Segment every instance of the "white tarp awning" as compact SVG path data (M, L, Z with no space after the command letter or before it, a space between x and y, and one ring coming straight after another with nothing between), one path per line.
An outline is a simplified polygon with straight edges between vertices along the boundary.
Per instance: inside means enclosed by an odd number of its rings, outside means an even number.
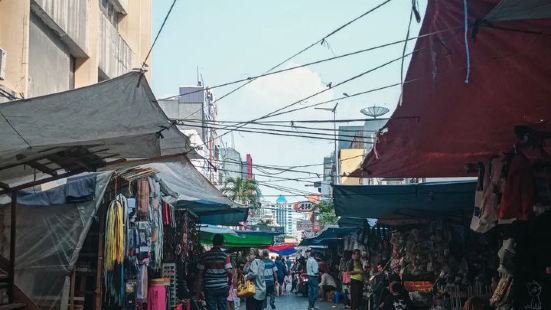
M232 201L221 193L210 181L197 170L186 156L182 155L174 155L157 159L153 162L145 161L131 161L113 166L117 174L121 174L125 171L148 168L153 170L159 178L164 187L163 188L167 195L164 199L176 207L188 209L200 217L199 223L205 224L236 226L241 222L246 220L248 215L248 209Z
M185 152L189 151L189 140L173 126L158 104L146 80L139 71L134 71L113 79L89 86L59 93L0 104L0 191L31 181L56 177L72 171L88 171L127 159L144 159Z

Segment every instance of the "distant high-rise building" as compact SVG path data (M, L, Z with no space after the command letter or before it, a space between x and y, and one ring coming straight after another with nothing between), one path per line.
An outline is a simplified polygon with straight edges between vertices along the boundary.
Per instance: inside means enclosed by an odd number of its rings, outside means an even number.
M197 86L184 86L179 88L179 96L171 99L159 100L159 104L169 119L184 122L177 126L180 131L190 138L191 146L194 147L198 155L197 158L190 158L195 167L214 184L218 184L220 179L218 175L218 168L220 153L219 147L216 143L217 135L216 129L209 125L216 120L217 115L217 111L213 94L199 81Z
M323 166L323 179L320 184L321 198L324 199L328 199L332 197L332 189L331 184L334 183L335 165L335 157L334 152L329 156L324 157Z
M292 235L292 230L291 210L291 205L288 203L286 198L282 194L276 199L275 210L275 217L277 224L283 227L286 235Z
M229 148L220 148L219 169L219 184L223 185L228 178L232 178L235 179L244 177L242 172L243 168L243 164L242 160L241 155L238 151L233 148L229 147Z

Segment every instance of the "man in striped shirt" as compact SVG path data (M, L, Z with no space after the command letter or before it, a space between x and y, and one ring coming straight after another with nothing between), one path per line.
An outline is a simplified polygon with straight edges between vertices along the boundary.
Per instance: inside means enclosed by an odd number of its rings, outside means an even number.
M224 242L224 237L220 233L213 236L213 247L208 251L202 254L197 267L200 272L199 276L199 280L203 287L208 310L226 310L226 300L228 295L231 276L232 265L229 256L221 250Z
M277 277L277 268L274 262L270 259L268 250L264 249L262 252L262 259L265 264L264 275L266 286L266 299L264 300L263 309L267 309L268 298L272 309L276 309L275 302L275 285Z

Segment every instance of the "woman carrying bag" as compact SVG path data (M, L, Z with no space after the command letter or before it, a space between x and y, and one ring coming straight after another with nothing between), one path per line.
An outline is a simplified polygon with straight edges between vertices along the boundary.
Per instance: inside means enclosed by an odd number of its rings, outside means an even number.
M243 296L241 297L246 297L246 310L262 310L263 302L266 297L266 286L264 278L264 262L256 256L259 256L254 250L251 250L248 262L245 268L244 286L250 285L252 281L254 285L254 294L251 294L253 289L244 287L237 291L242 292L249 292L245 294L250 296L244 296L238 293L238 294Z

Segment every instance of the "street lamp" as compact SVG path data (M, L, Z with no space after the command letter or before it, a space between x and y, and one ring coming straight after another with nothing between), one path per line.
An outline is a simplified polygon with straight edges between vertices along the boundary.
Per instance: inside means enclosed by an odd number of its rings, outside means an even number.
M314 108L317 110L321 110L328 111L333 113L334 123L333 121L334 133L334 145L335 159L336 175L334 183L339 184L339 167L338 148L337 139L336 118L336 111L339 104L338 101L333 108L327 108L319 107Z

